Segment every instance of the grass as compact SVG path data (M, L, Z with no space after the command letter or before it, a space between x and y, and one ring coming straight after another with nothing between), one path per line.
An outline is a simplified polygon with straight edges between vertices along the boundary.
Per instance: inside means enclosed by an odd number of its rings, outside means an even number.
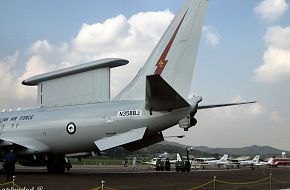
M93 158L87 157L89 158L81 158L80 160L76 158L71 158L70 160L72 165L123 165L125 159L123 158L115 158L97 157L91 157ZM138 161L142 161L146 159L143 158L137 158L137 165L141 163ZM128 158L129 164L133 164L132 163L133 158ZM146 160L148 160L147 158Z

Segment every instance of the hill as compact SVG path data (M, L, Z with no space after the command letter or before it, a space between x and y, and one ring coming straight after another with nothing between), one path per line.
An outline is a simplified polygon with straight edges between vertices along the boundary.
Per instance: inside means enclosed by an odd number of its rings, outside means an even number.
M195 157L218 157L224 154L228 154L232 156L243 156L248 155L253 157L258 154L264 157L276 156L280 156L282 152L286 152L286 154L290 156L290 151L281 150L279 149L268 146L261 146L253 145L248 147L236 148L213 148L205 146L195 146L193 151L190 152L190 155L193 155ZM174 142L168 141L164 141L159 143L158 143L142 149L138 150L134 152L130 152L125 149L121 147L115 148L104 152L103 155L105 156L117 158L122 158L135 156L140 157L145 157L152 158L157 156L165 152L169 153L171 155L176 155L176 153L180 153L182 155L186 155L186 148L190 146Z
M289 154L290 156L290 152L288 151L278 149L268 146L263 146L251 145L253 146L238 148L212 148L204 146L199 146L193 147L197 150L204 151L202 152L207 152L213 154L217 153L220 154L240 155L248 155L253 156L258 154L262 156L274 156L281 155L282 152L286 152L288 156Z
M130 152L125 149L121 147L119 147L109 150L103 152L103 155L109 157L118 158L122 158L135 156L140 157L148 157L152 158L157 156L165 152L169 153L171 155L176 155L176 153L178 153L182 155L186 155L186 147L188 147L188 146L177 143L165 141L164 142L158 143L144 148L133 152ZM212 156L212 154L210 153L206 153L202 151L195 149L190 152L190 154L195 156L196 157L203 157Z

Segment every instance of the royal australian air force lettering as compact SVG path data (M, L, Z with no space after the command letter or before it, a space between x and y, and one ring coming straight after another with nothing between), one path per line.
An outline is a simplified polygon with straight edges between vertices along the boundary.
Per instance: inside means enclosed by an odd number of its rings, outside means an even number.
M142 110L124 110L122 111L118 111L117 116L120 117L135 117L142 116Z

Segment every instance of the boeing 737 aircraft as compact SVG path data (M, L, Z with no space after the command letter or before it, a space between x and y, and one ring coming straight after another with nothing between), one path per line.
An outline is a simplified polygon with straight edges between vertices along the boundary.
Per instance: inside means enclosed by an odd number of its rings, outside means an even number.
M38 108L33 109L5 112L0 113L0 147L2 151L13 149L18 157L19 163L23 165L34 166L46 165L49 172L64 172L67 157L96 154L115 147L121 146L131 151L139 149L164 140L162 131L175 125L179 126L186 131L197 123L195 116L197 110L202 109L243 104L253 103L249 102L213 105L198 105L202 100L201 96L196 96L191 99L187 99L191 84L200 37L207 0L188 0L177 14L172 22L161 38L144 65L135 77L114 99L110 99L110 69L127 64L128 60L112 58L104 59L31 77L23 81L22 85L37 86L38 90L37 100Z

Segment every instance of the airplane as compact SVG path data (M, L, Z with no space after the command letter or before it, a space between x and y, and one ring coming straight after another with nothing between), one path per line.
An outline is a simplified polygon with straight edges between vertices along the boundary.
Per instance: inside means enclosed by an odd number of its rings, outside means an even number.
M192 158L191 161L191 168L200 168L205 169L206 166L210 166L209 165L208 161L212 161L217 159L213 157L207 157L209 158L203 157L201 158Z
M174 164L178 161L181 161L181 158L179 153L176 154L176 158L177 159L173 160L169 158L169 154L166 152L162 154L157 157L153 158L148 162L142 162L142 164L146 164L150 166L148 167L155 168L156 168L156 164L158 160L166 161L164 160L169 159L170 164Z
M22 85L37 86L37 108L0 113L0 148L2 152L13 149L18 158L19 163L26 166L46 166L48 172L55 172L60 173L64 172L68 162L67 158L88 155L98 155L103 151L121 146L132 151L160 142L164 140L162 131L176 125L186 131L197 124L195 116L197 110L254 103L255 102L245 102L209 105L198 105L202 100L202 96L196 96L188 99L199 43L207 0L187 0L167 29L141 69L132 81L111 100L110 93L110 69L128 64L128 60L116 58L107 58L34 76L23 81Z
M247 160L241 161L240 160L239 165L244 167L249 166L252 168L259 165L260 161L260 155L256 155L252 160Z
M216 167L224 166L226 167L230 165L230 162L228 160L228 154L225 154L219 159L206 161L207 164L209 165L218 166Z
M163 152L165 153L161 154L157 157L152 158L150 161L144 161L140 163L145 164L146 164L150 166L151 167L156 167L156 163L158 159L164 159L169 158L169 154L167 152Z
M283 166L290 165L290 158L277 158L274 157L270 158L268 162L266 164L269 166L274 167Z

